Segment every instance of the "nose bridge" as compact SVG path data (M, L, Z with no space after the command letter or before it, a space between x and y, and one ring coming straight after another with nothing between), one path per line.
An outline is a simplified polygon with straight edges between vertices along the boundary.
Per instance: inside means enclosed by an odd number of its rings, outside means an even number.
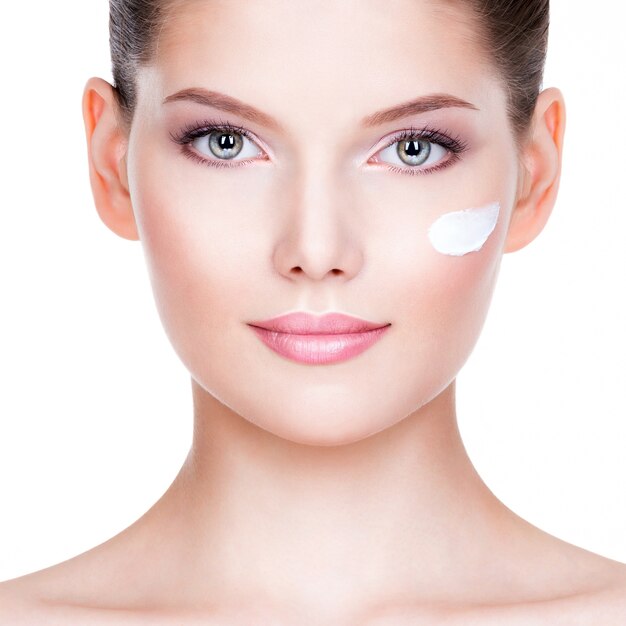
M276 261L283 273L304 273L315 279L321 279L329 273L352 276L358 269L361 257L360 242L355 226L356 214L352 196L344 178L345 169L340 166L337 159L338 149L319 135L302 143L293 164L287 185L290 190L283 197L285 202L281 208L284 218L276 253Z

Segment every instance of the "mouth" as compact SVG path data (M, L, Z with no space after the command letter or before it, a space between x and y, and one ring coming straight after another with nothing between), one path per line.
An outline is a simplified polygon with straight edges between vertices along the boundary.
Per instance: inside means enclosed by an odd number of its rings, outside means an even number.
M260 321L255 321L248 323L265 345L280 355L294 361L309 364L327 364L347 360L360 354L379 341L391 325L390 323L378 323L338 313L331 313L320 316L298 312Z
M277 332L301 335L333 335L359 333L374 330L388 326L391 323L377 323L341 313L328 313L320 316L304 312L295 312L265 320L249 322L250 325Z

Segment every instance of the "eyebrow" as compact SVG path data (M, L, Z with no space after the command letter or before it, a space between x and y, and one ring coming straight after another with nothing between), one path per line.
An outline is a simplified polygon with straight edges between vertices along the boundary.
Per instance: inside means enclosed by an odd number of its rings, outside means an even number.
M474 110L479 110L476 106L462 99L452 95L446 94L429 94L374 113L362 119L361 125L365 127L371 127L394 121L415 114L419 114L444 108L464 108Z
M162 104L181 101L190 101L236 114L246 119L275 130L281 130L282 126L275 118L251 105L223 93L202 88L188 88L167 96ZM478 110L476 106L455 96L447 94L430 94L387 108L366 116L361 121L361 126L370 128L415 114L419 114L439 109L457 107Z
M216 91L212 91L201 88L192 88L188 89L184 89L166 97L163 102L163 104L180 101L191 101L235 114L252 121L273 129L278 130L282 128L276 119L254 107L228 95Z

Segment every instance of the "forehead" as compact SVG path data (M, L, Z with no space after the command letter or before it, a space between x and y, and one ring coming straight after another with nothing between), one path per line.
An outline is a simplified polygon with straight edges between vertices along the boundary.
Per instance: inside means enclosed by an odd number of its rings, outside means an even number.
M383 106L429 93L451 93L472 102L479 102L485 93L485 82L493 81L495 74L487 56L478 45L471 13L461 3L449 0L293 0L178 0L160 32L158 50L152 69L152 84L168 93L191 87L204 87L230 93L278 115L310 104L320 110L332 108L334 116L341 115L341 108L352 119L356 111L368 112L370 102Z

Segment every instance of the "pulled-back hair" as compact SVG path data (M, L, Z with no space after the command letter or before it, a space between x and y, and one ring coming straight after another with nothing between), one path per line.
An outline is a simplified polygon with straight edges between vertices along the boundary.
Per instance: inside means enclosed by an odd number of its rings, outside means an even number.
M547 49L549 24L549 0L462 0L472 8L478 24L478 35L483 48L488 51L508 91L508 110L512 125L519 138L529 127L537 99L541 89Z
M109 34L114 92L121 111L124 124L130 128L137 100L137 90L136 75L138 67L149 64L153 59L158 41L158 32L162 28L171 5L171 0L109 0Z
M518 139L527 131L542 84L547 45L549 21L549 0L435 0L443 3L466 4L471 8L477 27L477 33L480 44L491 56L493 63L508 91L508 111L512 126ZM149 64L154 56L158 42L158 36L167 19L169 13L177 5L183 5L185 0L110 0L110 45L114 86L123 124L129 128L132 121L137 99L136 75L138 67Z

